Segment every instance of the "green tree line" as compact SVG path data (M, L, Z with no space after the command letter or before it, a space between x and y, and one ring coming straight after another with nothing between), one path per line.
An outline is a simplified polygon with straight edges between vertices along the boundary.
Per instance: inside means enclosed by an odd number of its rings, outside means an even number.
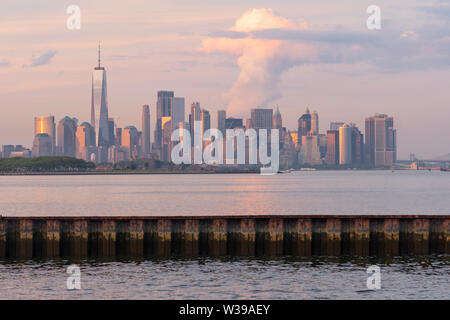
M24 172L61 171L82 171L96 168L94 163L75 158L58 156L59 157L48 157L26 158L10 158L0 159L0 172Z

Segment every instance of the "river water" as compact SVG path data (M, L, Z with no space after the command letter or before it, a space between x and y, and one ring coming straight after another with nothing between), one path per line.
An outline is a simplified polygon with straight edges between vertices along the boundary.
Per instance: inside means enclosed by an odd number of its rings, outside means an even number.
M4 216L75 216L90 215L141 216L156 215L160 216L189 215L300 214L450 214L450 172L402 171L317 171L315 172L296 172L271 176L264 176L257 174L224 174L114 175L92 176L0 176L0 214Z
M52 261L0 262L0 298L5 299L450 299L450 257L440 256L414 257L400 257L389 260L347 258L343 257L335 258L322 257L302 259L291 259L287 258L267 260L231 259L212 260L207 258L186 260L167 259L163 260L121 261L88 261L76 262L81 270L81 290L67 290L67 279L70 275L66 273L68 265L74 262L64 261ZM377 290L369 290L367 286L367 268L371 265L380 266L381 288Z
M257 174L175 175L66 176L0 176L0 214L4 216L47 216L118 215L133 216L164 215L302 214L450 214L450 172L387 171L315 171L263 176ZM177 259L125 261L120 260L106 261L36 261L0 261L0 299L245 299L450 299L450 256L398 257L389 259L332 257L261 259ZM81 269L81 290L67 290L67 267L75 262ZM368 290L366 269L369 265L378 265L381 271L381 290Z

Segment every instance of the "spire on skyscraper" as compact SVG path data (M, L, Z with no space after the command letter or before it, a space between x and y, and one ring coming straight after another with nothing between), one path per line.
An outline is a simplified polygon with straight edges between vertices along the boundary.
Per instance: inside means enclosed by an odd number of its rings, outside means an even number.
M100 42L99 40L98 47L98 67L99 69L101 65L100 64L101 60L100 55L101 51L100 50Z

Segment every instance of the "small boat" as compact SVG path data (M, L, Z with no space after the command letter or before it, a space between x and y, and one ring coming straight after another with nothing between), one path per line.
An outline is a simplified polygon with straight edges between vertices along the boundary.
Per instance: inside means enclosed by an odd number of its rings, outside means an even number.
M277 173L283 173L281 174L287 173L291 173L293 171L292 167L291 169L281 170Z

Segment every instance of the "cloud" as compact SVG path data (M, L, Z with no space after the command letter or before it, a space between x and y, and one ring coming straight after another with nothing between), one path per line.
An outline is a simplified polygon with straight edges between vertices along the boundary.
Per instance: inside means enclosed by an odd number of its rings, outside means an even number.
M3 58L4 59L0 60L0 67L10 67L11 65L7 60Z
M50 63L52 59L56 54L57 52L53 50L50 50L37 57L33 56L31 60L32 60L31 64L25 65L23 65L24 69L26 67L36 67L42 65L46 65Z
M317 49L310 45L280 40L256 38L252 33L256 31L273 30L302 30L308 28L305 22L299 24L275 14L272 9L261 8L263 9L253 9L246 12L235 22L234 26L218 37L216 36L203 39L201 51L208 53L217 52L224 52L236 56L240 72L238 77L227 94L228 102L228 111L234 115L241 115L249 108L266 105L280 97L280 91L278 86L282 73L296 65L313 61L318 55Z
M352 31L339 27L329 30L311 29L305 21L298 23L280 16L271 9L262 8L245 11L229 29L209 34L202 41L201 52L209 54L216 53L224 53L235 57L240 70L239 75L226 94L229 113L238 116L246 114L251 107L267 107L281 96L279 85L282 75L293 67L306 64L348 64L361 63L375 67L375 71L386 73L407 72L417 70L446 68L450 67L450 29L440 21L423 25L418 25L416 30L405 30L393 24L384 24L383 30L377 31L368 30ZM433 7L433 11L429 8L423 11L435 14L440 11ZM447 6L443 5L443 12L447 12Z

